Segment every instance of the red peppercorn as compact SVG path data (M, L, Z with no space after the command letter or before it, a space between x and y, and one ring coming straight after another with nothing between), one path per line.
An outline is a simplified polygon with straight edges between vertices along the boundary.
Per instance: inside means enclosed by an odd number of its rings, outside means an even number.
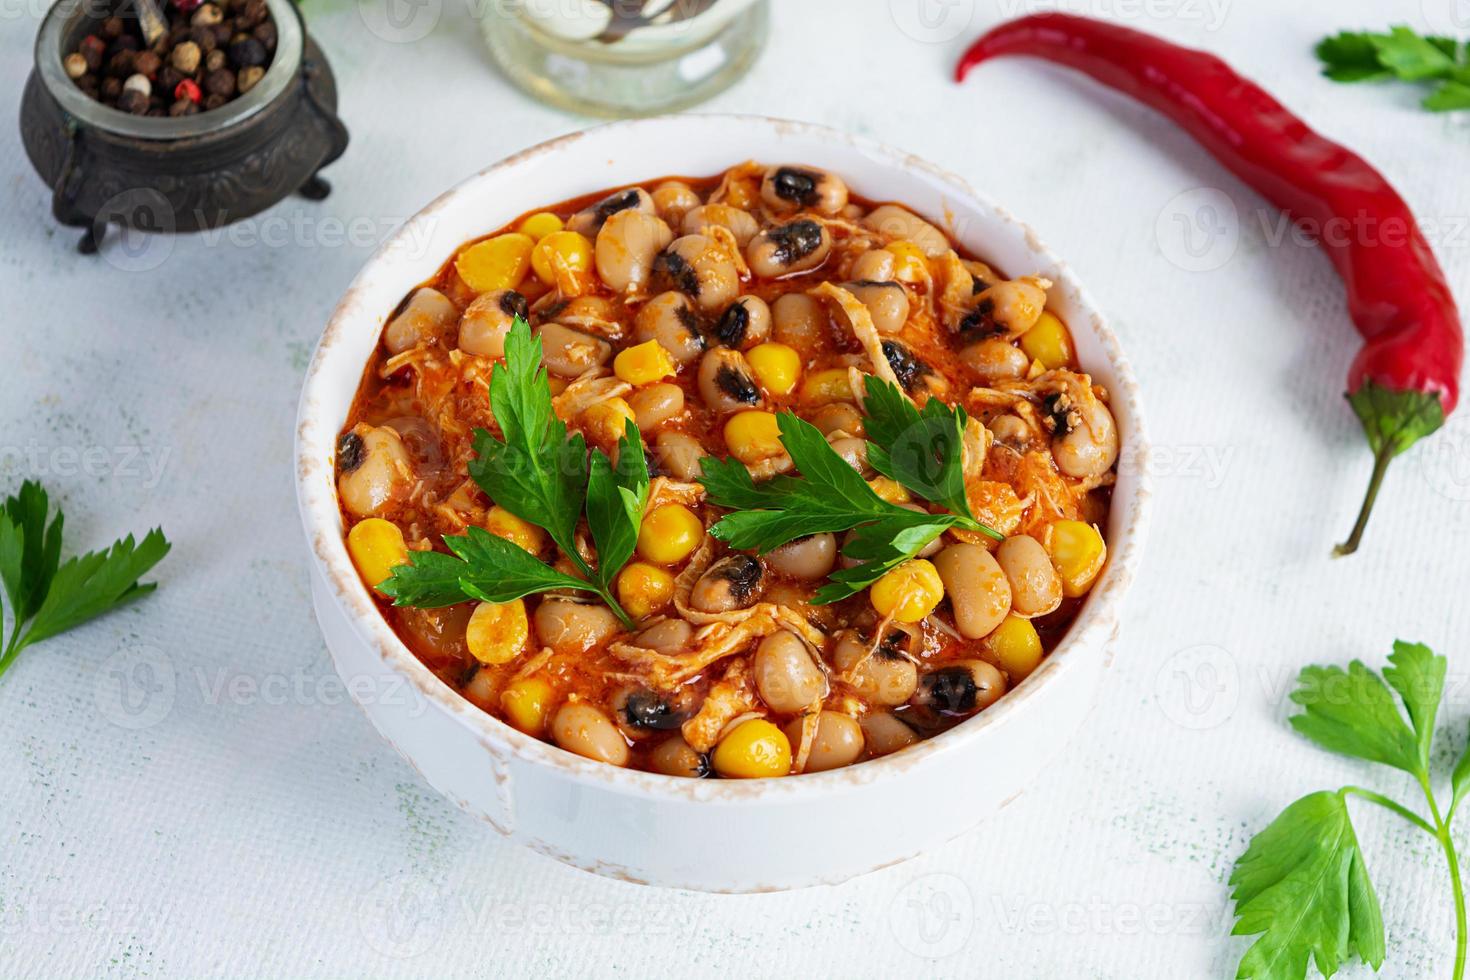
M202 0L172 0L173 6L182 13L190 13L200 6Z
M176 100L187 99L194 103L200 103L202 96L201 90L196 82L186 77L176 85L173 93Z

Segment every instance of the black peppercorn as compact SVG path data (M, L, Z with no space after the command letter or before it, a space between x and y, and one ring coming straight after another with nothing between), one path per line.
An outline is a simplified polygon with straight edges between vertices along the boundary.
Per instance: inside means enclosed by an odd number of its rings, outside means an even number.
M205 53L215 50L219 43L212 26L201 26L192 28L188 37Z
M109 39L115 39L122 35L124 28L124 23L121 17L115 16L110 16L103 21L101 27L101 32L103 36Z
M122 88L122 79L115 76L108 76L102 80L100 87L100 91L104 100L110 102L115 102L121 94Z
M232 62L236 65L242 67L262 66L269 56L264 45L256 38L249 36L245 36L231 42L228 53Z
M106 46L102 40L94 35L87 35L79 44L78 51L86 61L87 69L92 72L100 71L103 63Z
M109 52L115 52L123 50L137 52L142 46L139 38L130 34L123 34L113 40L109 47Z
M110 57L107 66L107 74L118 77L126 77L132 74L135 56L133 52L125 50L119 50Z
M187 98L182 98L173 103L168 110L168 114L173 117L187 116L199 113L199 107L191 100Z
M264 45L268 51L274 51L276 47L278 38L276 26L273 21L267 21L255 26L252 31L252 35Z
M122 91L117 100L117 106L120 110L137 115L146 114L149 108L149 97L136 89L127 89Z
M216 48L216 49L208 53L205 58L204 64L206 72L211 72L219 70L226 67L227 61L227 56L224 50Z
M204 86L208 93L221 96L228 99L235 94L236 86L235 74L227 68L221 68L214 71L209 72L205 79Z
M178 85L186 76L171 65L164 65L159 71L155 81L162 90L172 93Z
M216 94L210 94L205 97L203 101L203 107L206 111L218 108L222 106L226 103L227 99L223 96Z
M152 51L139 52L134 58L133 67L134 72L153 78L162 67L162 59Z

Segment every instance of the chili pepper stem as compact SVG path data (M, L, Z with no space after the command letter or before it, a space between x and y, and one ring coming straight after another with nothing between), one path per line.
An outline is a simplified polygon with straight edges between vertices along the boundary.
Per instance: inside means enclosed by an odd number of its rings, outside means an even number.
M1333 557L1341 557L1354 553L1358 548L1389 465L1395 455L1392 446L1383 446L1375 454L1374 466L1367 491L1354 525L1347 540L1335 546L1333 550Z

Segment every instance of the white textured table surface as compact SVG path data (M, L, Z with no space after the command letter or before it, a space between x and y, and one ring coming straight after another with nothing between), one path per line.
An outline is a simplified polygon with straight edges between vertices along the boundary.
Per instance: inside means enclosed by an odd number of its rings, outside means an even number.
M0 685L0 961L7 976L440 975L931 974L1043 977L1204 977L1230 974L1246 942L1230 938L1226 876L1250 833L1303 792L1360 780L1407 793L1410 782L1323 754L1287 730L1285 696L1300 665L1360 658L1379 666L1396 636L1424 640L1449 656L1457 684L1440 719L1457 749L1470 709L1464 683L1470 648L1470 417L1397 463L1363 553L1334 563L1326 553L1351 522L1370 462L1340 389L1356 341L1327 261L1258 220L1261 204L1160 118L1059 71L1020 61L990 65L962 89L946 79L961 41L1025 1L928 3L941 25L921 41L909 1L778 0L771 44L752 75L708 106L826 122L907 148L961 174L1034 225L1109 310L1144 386L1159 479L1154 533L1101 700L1063 760L982 827L915 861L836 887L756 897L705 897L602 880L512 847L438 796L380 740L340 687L308 609L306 560L288 464L299 379L327 313L374 243L443 188L511 151L586 123L528 102L490 68L465 2L430 0L442 16L425 40L391 45L372 35L352 0L307 0L308 17L337 71L352 147L327 173L337 191L321 205L292 200L222 236L179 238L161 266L141 274L74 252L75 233L58 229L12 125L0 127L0 352L0 489L37 475L64 501L75 547L161 523L176 544L146 602L27 652ZM1333 28L1385 25L1382 3L1092 0L1062 6L1117 17L1226 55L1328 133L1358 147L1401 186L1426 221L1464 303L1470 266L1470 123L1418 112L1409 88L1338 88L1317 77L1310 44ZM1384 977L1448 975L1453 941L1446 874L1436 851L1375 812L1357 816L1391 939ZM0 85L17 107L39 14L36 0L0 10ZM1180 220L1222 201L1239 212L1239 230L1193 260ZM1397 3L1396 18L1441 29L1454 25L1454 0Z

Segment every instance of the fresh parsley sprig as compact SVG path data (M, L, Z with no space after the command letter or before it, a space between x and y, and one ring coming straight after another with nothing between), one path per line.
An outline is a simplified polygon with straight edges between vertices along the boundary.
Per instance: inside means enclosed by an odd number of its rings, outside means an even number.
M1423 99L1422 106L1432 111L1447 111L1470 108L1470 58L1464 45L1450 37L1420 35L1407 26L1393 26L1388 33L1364 32L1343 32L1320 41L1315 52L1323 64L1323 75L1335 81L1349 83L1394 79L1416 83L1435 82L1437 86Z
M560 573L513 543L472 526L464 535L446 535L443 539L450 552L410 552L410 564L397 566L380 589L400 606L440 607L473 600L501 603L548 590L571 589L596 593L629 629L636 625L613 596L613 581L634 550L650 481L638 429L627 421L615 465L600 449L590 452L581 433L571 434L554 412L540 338L533 337L525 320L516 317L506 339L504 362L492 368L488 398L502 437L481 429L475 430L475 459L468 465L469 474L491 499L514 515L545 530L582 576ZM595 565L582 558L574 536L584 513L598 556Z
M1004 536L975 520L966 498L963 474L963 436L968 417L962 408L931 399L920 412L891 384L869 376L865 402L869 465L923 499L950 509L948 513L918 513L883 500L833 448L816 428L788 411L777 416L782 443L800 476L781 475L757 485L744 465L735 460L705 459L701 480L710 502L731 511L710 529L711 534L736 549L766 552L806 535L857 530L842 552L860 564L835 572L812 600L818 604L832 603L857 593L915 555L947 530L958 527L1003 540Z
M23 649L71 629L153 591L156 585L138 581L169 552L170 546L159 529L152 530L138 543L131 534L113 543L110 548L60 561L64 518L59 509L49 523L50 501L40 483L25 481L16 495L8 497L0 507L0 575L11 618L10 635L0 648L0 676L8 669Z
M1445 855L1451 877L1457 928L1454 980L1463 978L1466 958L1466 906L1456 850L1449 828L1459 804L1470 790L1470 746L1460 757L1451 774L1451 801L1442 812L1432 786L1430 752L1447 663L1423 645L1398 641L1381 676L1355 660L1347 669L1311 666L1303 670L1291 699L1304 710L1289 720L1299 733L1329 751L1394 767L1413 776L1424 793L1430 819L1375 791L1355 786L1309 794L1288 806L1269 826L1255 835L1230 876L1237 919L1234 935L1260 935L1243 956L1236 977L1300 980L1313 960L1323 976L1329 976L1354 955L1378 970L1386 954L1381 912L1347 808L1348 798L1362 799L1384 807L1435 838ZM1394 699L1395 692L1408 717L1406 721Z

